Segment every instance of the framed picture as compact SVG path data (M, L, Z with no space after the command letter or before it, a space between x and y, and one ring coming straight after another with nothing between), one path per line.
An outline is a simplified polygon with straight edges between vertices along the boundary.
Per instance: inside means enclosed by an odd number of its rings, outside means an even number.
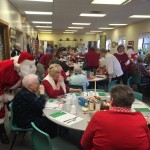
M128 41L128 45L134 46L134 41Z
M115 48L116 46L116 42L112 42L112 48Z

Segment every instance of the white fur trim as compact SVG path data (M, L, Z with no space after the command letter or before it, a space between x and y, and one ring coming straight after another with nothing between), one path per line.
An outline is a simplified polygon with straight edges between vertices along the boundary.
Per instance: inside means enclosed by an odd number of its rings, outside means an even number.
M4 94L2 95L0 95L0 102L4 100Z
M0 124L3 124L4 122L4 118L1 118L0 120Z
M50 83L54 90L55 88L56 90L56 85L53 79L50 75L48 75L42 80L46 80ZM66 87L64 82L62 82L61 85L62 88L65 94L66 94Z
M126 66L130 64L130 60L128 60L125 64Z
M25 61L21 62L21 66L22 64L27 65L31 65L35 64L35 60L23 60Z
M11 93L5 93L5 97L3 98L5 98L5 102L12 101L15 95L13 94L15 93L11 94L13 93L9 94Z

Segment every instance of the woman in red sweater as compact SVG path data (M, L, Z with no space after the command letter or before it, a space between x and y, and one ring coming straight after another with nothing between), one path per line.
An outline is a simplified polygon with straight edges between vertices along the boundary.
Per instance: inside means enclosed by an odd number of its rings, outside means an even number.
M63 76L61 74L62 69L60 65L58 64L53 64L49 66L48 71L48 75L44 78L42 82L45 88L46 93L49 97L54 98L55 98L60 95L65 94L69 92L77 92L79 93L83 90L79 89L76 89L70 88L65 85Z
M88 125L83 135L81 140L81 144L84 150L149 150L150 148L150 144L149 129L146 121L142 114L139 112L132 112L131 110L131 106L135 99L134 94L131 88L125 85L118 85L114 87L113 87L110 93L111 98L110 103L111 101L111 106L109 110L107 111L100 111L95 113Z

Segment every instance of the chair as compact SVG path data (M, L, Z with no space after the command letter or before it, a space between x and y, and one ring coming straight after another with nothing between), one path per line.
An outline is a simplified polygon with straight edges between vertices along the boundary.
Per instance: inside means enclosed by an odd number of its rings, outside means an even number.
M143 94L138 92L134 92L135 98L138 100L142 101Z
M46 133L42 131L32 122L31 124L33 128L32 137L32 148L35 150L62 150L60 149L65 150L78 150L78 148L76 147L70 143L69 143L63 139L59 137L57 137L53 139L51 139L49 135Z
M96 92L105 92L105 90L103 89L96 89ZM95 91L95 89L88 89L85 91Z
M139 91L141 91L141 87L148 87L146 86L150 85L150 83L142 83L141 80L141 76L138 74L132 74L132 83L138 86Z
M116 85L117 84L117 80L113 80L109 82L108 83L108 91L110 91L112 87Z
M68 87L78 89L82 89L83 92L83 86L82 85L78 85L68 84Z
M129 77L127 81L127 85L131 87L133 86L133 84L132 77Z
M10 126L10 130L13 132L15 132L15 135L11 144L10 149L11 150L12 150L17 137L19 134L20 133L24 133L24 136L26 132L31 131L32 131L32 128L23 129L16 126L16 125L13 119L13 103L12 101L9 105L10 110L11 114L9 126Z

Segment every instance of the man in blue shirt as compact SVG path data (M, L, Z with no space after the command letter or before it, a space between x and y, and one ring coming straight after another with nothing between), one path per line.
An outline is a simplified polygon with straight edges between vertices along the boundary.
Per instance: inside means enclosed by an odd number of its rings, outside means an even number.
M52 49L53 48L49 45L51 44L48 44L46 49L46 53L51 51Z

